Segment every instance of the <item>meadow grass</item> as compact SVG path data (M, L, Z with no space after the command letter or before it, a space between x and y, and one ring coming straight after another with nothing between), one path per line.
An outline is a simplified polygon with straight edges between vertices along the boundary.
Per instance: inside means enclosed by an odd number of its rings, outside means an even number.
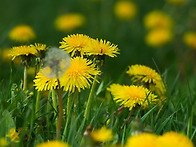
M87 120L84 116L89 94L91 89L87 89L77 92L71 93L63 91L62 95L63 99L63 115L61 131L61 140L66 142L72 147L85 146L86 139L84 133L88 126L92 126L94 130L106 126L112 130L114 136L113 140L106 143L103 145L118 144L125 145L129 136L135 132L131 124L136 119L140 119L144 131L161 135L169 131L181 132L196 144L196 122L195 118L196 96L195 91L196 87L195 78L195 58L196 52L185 45L182 38L183 34L188 30L192 30L196 29L194 25L196 18L194 14L195 0L190 0L188 4L182 6L172 5L164 1L149 0L148 4L140 0L135 2L138 7L138 13L133 20L123 22L115 17L113 9L116 0L102 0L99 2L93 2L89 0L69 0L45 1L31 0L27 2L23 0L14 1L9 0L2 2L0 8L0 16L3 20L0 26L0 45L1 51L14 46L20 45L9 40L8 35L9 31L15 26L19 24L29 24L36 30L37 38L29 43L40 42L44 43L50 46L59 46L59 42L67 35L80 33L88 35L94 38L102 38L110 41L118 46L120 53L116 59L112 58L106 57L105 64L101 69L102 75L98 77L99 83L96 83L95 90L92 94L92 99ZM19 133L19 142L15 143L9 140L11 146L35 146L40 143L49 140L54 140L56 137L56 129L59 110L54 107L52 96L52 92L45 93L41 91L41 97L38 110L36 113L36 98L38 91L32 86L35 75L28 75L28 79L27 83L30 84L25 92L23 89L23 67L14 63L11 59L7 63L1 55L0 62L1 71L0 76L0 137L6 137L11 128L15 128ZM107 89L112 83L127 84L133 84L126 73L128 66L134 64L142 64L151 67L159 72L166 86L166 96L163 100L162 104L151 105L147 97L149 105L147 109L136 107L131 110L125 108L119 112L120 105L114 101L113 97ZM155 9L161 10L168 13L172 17L175 24L173 31L174 39L168 44L158 47L151 47L147 45L144 40L145 36L148 31L145 29L143 19L146 14ZM82 27L70 32L59 32L54 29L54 19L61 13L76 12L84 14L87 20L86 24ZM58 97L58 90L53 90L53 97ZM71 111L67 116L67 109ZM66 103L70 104L68 108Z

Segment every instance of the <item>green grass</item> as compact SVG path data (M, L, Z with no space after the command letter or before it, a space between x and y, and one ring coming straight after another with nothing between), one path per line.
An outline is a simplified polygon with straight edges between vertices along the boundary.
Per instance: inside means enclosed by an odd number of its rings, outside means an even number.
M0 16L1 20L0 27L0 46L1 50L17 45L9 40L8 33L15 25L23 23L31 25L36 30L37 38L31 43L38 42L45 43L49 46L58 46L63 37L69 34L82 33L94 38L100 38L108 40L118 45L121 54L116 58L112 58L106 57L105 65L102 70L103 73L99 80L101 82L96 86L91 105L91 110L89 114L90 119L86 121L83 117L90 89L87 89L76 95L78 100L75 108L72 101L71 112L69 122L66 121L67 117L64 113L61 133L64 134L63 141L67 142L74 147L78 147L84 139L83 134L88 125L92 125L95 130L105 125L113 131L114 139L110 143L125 144L132 132L131 123L135 118L140 118L145 128L149 128L155 133L159 135L169 131L182 132L192 140L196 145L196 104L195 61L196 51L190 49L183 43L182 36L188 30L196 30L194 23L196 20L194 13L195 1L191 0L186 6L176 6L167 4L163 1L149 0L148 4L141 0L135 1L139 8L139 12L135 19L127 22L123 22L117 19L113 13L113 5L117 0L103 0L100 2L92 2L88 0L62 0L50 1L28 0L30 1L20 0L15 1L7 0L0 3ZM35 103L37 91L31 86L25 94L21 87L23 76L23 67L14 65L13 63L7 63L0 58L0 122L1 126L0 133L0 137L5 137L11 128L22 129L20 136L20 142L14 146L34 146L38 143L53 139L55 139L56 133L55 123L59 113L54 113L51 96L41 96L39 112L38 118L36 117L35 110ZM161 106L157 105L153 106L146 110L138 108L131 111L125 108L121 114L114 113L120 106L112 98L108 99L108 91L105 89L112 83L131 84L130 79L126 73L127 67L134 64L143 64L159 71L167 86L166 102ZM160 48L153 48L146 45L144 39L146 32L143 23L143 18L146 13L156 9L162 10L171 15L175 22L174 35L174 40L169 44ZM65 33L59 32L54 29L53 22L58 15L67 12L78 12L84 14L88 20L85 26L71 32ZM66 112L67 106L68 93L63 92L63 107ZM34 76L28 77L28 83L32 83ZM35 93L32 96L27 94L31 92ZM74 93L71 98L74 98Z

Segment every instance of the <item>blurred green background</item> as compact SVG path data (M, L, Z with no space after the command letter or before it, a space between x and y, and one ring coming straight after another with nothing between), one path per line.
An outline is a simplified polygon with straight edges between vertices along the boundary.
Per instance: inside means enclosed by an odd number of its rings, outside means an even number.
M104 69L105 75L113 80L117 80L123 72L127 69L128 65L137 64L143 64L151 67L157 70L159 69L162 74L167 68L170 72L168 73L176 75L180 71L182 79L187 76L195 74L195 60L196 54L195 50L188 48L184 43L182 38L185 32L190 30L194 31L196 28L196 0L188 0L185 5L180 5L169 3L164 0L159 1L155 0L144 1L142 0L133 1L136 5L138 9L136 16L133 19L125 21L119 20L114 13L114 6L117 0L102 0L98 1L88 0L16 0L0 0L0 46L1 50L17 45L8 39L8 34L11 29L17 25L22 24L30 25L35 31L37 38L30 43L38 42L47 44L49 46L58 46L63 37L72 34L80 33L85 34L93 38L105 39L117 45L120 50L120 54L115 58L106 57L106 61ZM174 23L173 33L174 39L169 43L160 47L151 47L147 45L144 40L147 31L144 26L144 22L143 20L145 15L154 10L159 10L165 12L172 18ZM86 17L86 21L85 25L70 32L59 32L54 27L54 21L57 16L67 13L74 13L81 13ZM1 62L1 79L6 78L10 68L8 68L9 64Z

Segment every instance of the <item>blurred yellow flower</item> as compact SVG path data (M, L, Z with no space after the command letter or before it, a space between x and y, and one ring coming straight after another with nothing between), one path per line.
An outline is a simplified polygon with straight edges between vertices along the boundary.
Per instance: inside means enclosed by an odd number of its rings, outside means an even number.
M86 20L85 16L81 14L77 13L71 13L69 14L65 14L58 16L55 20L55 28L60 31L64 31L66 32L73 31L75 29L84 25Z
M159 147L194 147L194 146L190 139L186 136L182 134L175 132L171 131L171 132L164 133L163 135L158 138Z
M61 48L67 52L72 54L71 55L72 57L79 54L79 55L83 56L85 54L84 50L86 49L84 48L87 48L91 39L89 36L81 34L72 34L74 35L69 35L66 37L64 37L62 42L60 42L61 46L58 48Z
M29 75L33 75L34 77L35 73L35 67L29 67L27 70L27 74Z
M95 74L96 75L100 75L100 71L96 69L96 65L90 60L80 57L76 57L72 59L71 58L71 63L70 67L66 70L64 75L60 78L61 86L62 86L64 87L64 91L74 92L76 88L77 88L80 93L81 89L89 88L90 87L91 79L94 79Z
M19 142L19 134L20 133L16 132L15 128L11 128L7 135L5 136L9 138L10 138L11 141L17 143Z
M106 143L104 142L111 141L113 139L113 135L111 130L106 128L104 125L103 127L99 129L92 132L91 131L91 136L93 139L94 140L98 142L101 142Z
M172 18L170 16L163 12L158 10L155 10L147 14L144 18L144 24L147 29L153 29L157 28L170 29L172 28L173 24Z
M55 78L50 78L44 75L45 72L47 72L46 69L43 69L38 73L37 74L34 80L33 79L34 83L35 89L39 91L43 91L57 89L58 85L57 79Z
M7 147L9 144L7 140L5 139L7 138L1 137L0 140L0 147Z
M134 18L137 13L137 6L132 1L124 0L120 0L116 2L114 6L114 12L117 18L121 19L122 20L129 20L133 18Z
M157 141L158 140L158 136L154 134L148 133L142 133L136 136L131 136L129 137L125 146L126 147L159 147L159 145Z
M187 32L186 34L185 32L183 39L184 39L184 43L189 47L195 49L196 49L196 32Z
M107 90L111 92L111 94L115 97L113 98L117 103L120 102L121 102L121 105L125 105L123 106L129 108L129 110L132 110L133 107L136 107L136 105L139 105L143 107L144 108L148 108L149 105L148 102L151 104L155 104L153 103L157 102L157 96L155 95L150 91L148 89L141 86L137 86L133 85L129 86L117 84L112 84Z
M27 42L34 39L36 36L34 31L30 26L26 25L19 25L15 27L9 32L9 38L14 41L19 42L23 42L21 43L26 42Z
M108 41L100 39L101 40L96 39L95 41L95 39L91 39L90 43L89 41L89 46L83 50L85 51L87 55L107 55L111 57L116 57L117 55L115 54L119 54L118 50L119 52L118 46L111 43Z
M136 65L138 64L130 66L129 67L129 68L127 72L126 73L130 75L132 78L130 79L134 82L135 82L146 85L151 91L155 91L159 96L163 96L166 92L166 90L165 86L161 77L155 70L148 67L144 65Z
M145 40L147 44L148 45L154 47L160 47L166 44L172 40L173 39L173 35L171 31L172 30L167 29L163 29L157 28L159 29L154 29L152 30L146 35Z
M53 140L51 141L50 141L38 144L38 145L35 146L37 147L69 147L69 146L66 142L62 142L57 140Z
M10 51L9 56L13 57L12 58L13 61L16 57L20 56L24 56L35 55L37 54L37 50L34 48L30 46L24 45L23 46L13 47Z
M10 58L9 54L10 52L10 48L6 48L2 50L1 49L1 54L2 60L3 62L7 62L10 63ZM20 65L21 61L18 57L17 59L16 59L13 61L15 65Z

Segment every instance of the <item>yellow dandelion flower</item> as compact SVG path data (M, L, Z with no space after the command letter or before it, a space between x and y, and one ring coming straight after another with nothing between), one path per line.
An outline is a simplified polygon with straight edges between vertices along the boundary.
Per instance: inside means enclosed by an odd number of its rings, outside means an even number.
M157 28L159 29L154 29L152 30L146 35L145 40L147 45L154 47L160 47L168 43L173 39L173 35L171 31L172 30L165 29L161 29Z
M172 28L173 24L173 22L170 16L163 12L158 10L155 10L147 14L144 18L144 24L147 29L161 28L168 29Z
M96 39L95 41L95 39L91 39L91 40L88 47L85 50L85 52L89 55L107 55L111 57L116 57L117 55L115 54L119 54L119 48L118 50L117 45L115 45L108 41L104 40L101 39L101 40Z
M2 137L0 139L0 147L5 147L9 145L8 140L7 142L6 138Z
M69 53L73 52L72 53L71 56L73 57L74 55L79 53L82 57L84 54L84 49L88 47L90 40L91 40L89 36L81 34L72 34L74 35L69 35L66 37L64 37L62 42L60 42L61 46L59 48L63 49L64 50Z
M137 105L141 105L143 108L147 108L149 104L147 103L154 104L156 101L157 103L157 96L153 94L152 93L152 92L148 90L148 89L141 86L136 86L134 85L128 86L116 84L112 84L107 90L111 92L111 94L115 97L113 98L117 103L119 102L130 110Z
M103 127L99 129L92 132L91 131L91 136L95 141L99 142L103 142L104 143L108 141L111 141L113 139L113 135L111 130L106 128L104 125Z
M37 54L37 50L34 48L33 47L24 45L24 46L13 47L10 51L9 56L13 57L12 58L13 61L16 57L20 56L24 56L35 55Z
M185 32L183 39L184 39L184 43L189 47L195 49L196 49L196 32L187 32L186 34Z
M73 31L74 30L84 25L86 20L85 16L81 14L77 13L71 13L69 14L65 14L58 16L55 20L54 24L56 29L60 31L67 32Z
M131 136L129 137L125 146L126 147L159 147L159 145L157 141L158 140L158 136L154 134L148 133L142 133L136 136Z
M168 132L164 134L158 138L159 147L194 147L194 146L190 139L186 136L182 134L171 131L172 132Z
M38 73L37 74L34 80L33 79L34 83L35 89L39 91L45 91L50 90L57 89L58 85L57 79L55 78L50 78L44 75L46 74L43 74L48 72L47 69L43 69Z
M70 67L66 70L64 75L60 78L61 85L65 87L64 88L65 91L74 92L76 88L77 88L80 93L81 89L89 88L90 87L91 79L95 79L93 77L100 74L100 71L95 68L95 64L91 61L81 57L76 57L72 59L71 58L71 63Z
M146 83L156 83L160 81L161 81L161 77L155 70L148 67L144 65L136 65L138 64L130 66L129 67L129 68L127 72L125 72L131 76L133 76L132 80L138 82L138 81L142 81Z
M17 143L19 142L19 133L17 132L16 131L14 128L11 128L7 135L5 136L9 138L10 138L11 141Z
M40 52L41 51L46 51L48 49L46 45L47 44L38 43L33 44L35 45L31 44L30 46L34 47L36 50Z
M129 20L133 18L134 18L137 13L137 7L133 2L126 0L120 0L122 1L117 1L114 6L114 12L117 18L121 19L122 20Z
M9 32L9 38L14 41L19 42L27 42L35 38L35 36L36 36L34 31L30 26L26 25L19 25L15 27Z
M69 147L69 146L66 142L62 142L57 140L53 140L51 141L50 141L38 144L36 147Z
M126 73L130 75L131 76L132 76L131 80L134 82L139 82L146 83L149 87L151 91L155 91L159 96L163 96L164 95L166 91L165 86L160 75L153 69L150 68L144 65L136 65L138 64L130 66L129 67L129 68L127 72Z

